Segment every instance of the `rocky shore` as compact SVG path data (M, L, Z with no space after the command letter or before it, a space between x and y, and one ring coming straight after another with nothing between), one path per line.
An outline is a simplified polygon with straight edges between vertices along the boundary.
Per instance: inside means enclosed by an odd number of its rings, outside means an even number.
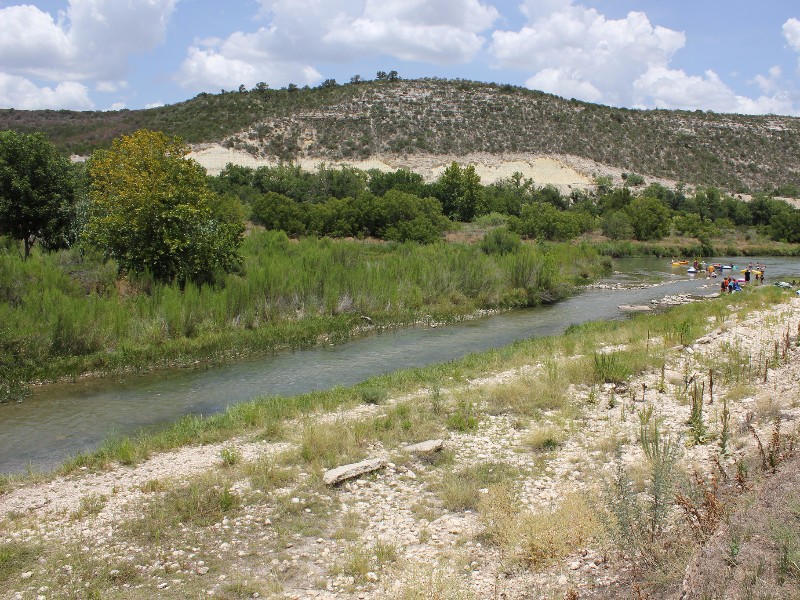
M3 598L109 597L115 598L455 598L630 598L641 582L641 566L619 551L592 516L618 463L639 472L645 486L643 446L638 443L645 408L657 414L663 432L681 436L680 463L682 471L707 480L734 473L744 459L758 455L779 422L786 436L795 432L800 411L799 297L787 297L783 303L741 316L734 307L723 308L705 335L688 345L668 348L662 369L650 369L624 383L568 386L562 407L545 408L531 418L497 407L512 386L533 386L548 375L549 364L534 361L463 384L443 382L441 387L333 412L319 412L285 423L279 440L249 435L223 443L189 447L153 456L143 463L10 486L0 499L0 589ZM357 431L365 422L421 432L414 413L423 410L451 414L442 449L419 453L405 449L414 440L374 441L360 447L366 458L380 459L375 471L327 486L317 461L298 459L311 451L310 436ZM690 444L686 389L702 380L707 395L709 362L744 369L735 357L750 356L759 383L712 382L712 397L704 399L707 438ZM501 538L502 511L503 485L514 490L514 519L568 541L546 546L547 556L537 554L539 546L524 540L506 544ZM189 497L200 481L201 496L220 495L223 512L180 520L158 513L157 506ZM684 585L682 569L663 589L663 597L697 597L696 573L704 569L701 558L695 558ZM566 520L570 527L548 529L548 521ZM525 546L527 554L509 555L509 547ZM678 527L680 513L674 508L669 527ZM761 483L753 478L748 492L756 495ZM667 297L666 304L681 304L689 298ZM461 490L474 474L475 490ZM719 451L722 435L727 436L727 451ZM564 532L585 528L577 539ZM431 425L431 440L444 431Z

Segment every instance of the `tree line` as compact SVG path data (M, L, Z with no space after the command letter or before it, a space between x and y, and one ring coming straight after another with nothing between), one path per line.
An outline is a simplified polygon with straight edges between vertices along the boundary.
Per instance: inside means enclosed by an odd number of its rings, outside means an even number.
M473 165L449 164L435 181L425 182L421 175L402 169L390 172L321 165L315 172L290 164L254 168L229 165L217 176L208 176L200 165L186 158L188 147L179 139L145 129L116 139L108 150L97 150L85 164L71 162L59 154L43 135L0 131L0 234L20 241L26 258L36 244L46 251L78 245L114 261L120 273L147 273L160 282L212 283L241 268L240 247L246 221L293 236L375 238L393 241L434 242L457 223L480 219L503 227L511 236L491 238L484 247L495 249L497 240L520 238L566 242L593 231L615 240L657 240L673 233L703 240L735 228L752 228L776 241L800 243L800 212L786 203L763 194L748 203L712 188L700 188L688 193L683 185L674 190L631 173L620 188L607 177L598 177L593 191L574 190L566 196L553 186L540 187L520 173L484 186Z

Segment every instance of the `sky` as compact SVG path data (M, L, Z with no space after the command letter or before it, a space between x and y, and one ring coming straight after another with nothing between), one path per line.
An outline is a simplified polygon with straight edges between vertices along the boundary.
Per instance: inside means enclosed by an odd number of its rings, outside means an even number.
M319 84L327 79L348 83L355 74L372 80L378 71L397 71L401 78L440 77L513 84L595 103L630 108L698 109L724 113L800 115L800 4L795 0L351 0L47 0L25 4L0 0L0 108L98 110L139 109L180 102L203 92L252 88L261 81L273 88Z

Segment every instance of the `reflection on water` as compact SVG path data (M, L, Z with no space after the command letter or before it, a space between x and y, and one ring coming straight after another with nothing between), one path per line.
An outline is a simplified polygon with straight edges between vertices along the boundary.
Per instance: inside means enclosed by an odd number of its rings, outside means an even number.
M718 291L717 280L688 276L683 268L672 269L667 259L626 259L615 262L616 272L602 283L630 285L639 282L663 281L663 285L638 289L591 289L553 306L516 311L448 327L407 329L377 334L336 346L273 355L204 370L184 371L46 386L21 403L0 405L0 472L19 472L30 466L49 469L72 454L97 447L108 435L130 433L144 427L161 426L189 413L208 414L224 410L227 406L261 396L290 395L342 385L349 386L381 373L456 359L469 353L507 345L516 340L562 333L568 326L590 320L623 318L618 305L646 303L669 294L685 292L708 294ZM767 263L767 284L782 278L800 278L800 259L752 259ZM727 265L737 260L724 257L716 260Z

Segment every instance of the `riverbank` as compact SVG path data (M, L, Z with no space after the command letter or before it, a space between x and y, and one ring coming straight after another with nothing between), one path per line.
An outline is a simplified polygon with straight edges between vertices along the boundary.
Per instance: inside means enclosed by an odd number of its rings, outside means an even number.
M244 262L242 273L229 275L219 286L161 285L146 276L118 279L115 265L75 251L36 255L26 261L12 252L0 252L0 377L0 402L22 397L26 385L87 377L178 368L200 368L245 357L340 342L371 328L404 327L421 321L439 323L455 322L482 311L539 305L561 299L608 270L611 263L584 245L524 245L512 254L487 254L475 245L441 243L428 246L307 238L295 242L279 232L253 232L243 244Z
M653 447L640 441L656 430L661 441L681 439L671 465L670 499L679 491L696 500L698 514L707 515L696 481L742 477L752 493L757 494L761 461L752 428L776 457L787 447L772 436L777 418L786 436L800 411L796 382L800 377L797 344L799 299L771 287L618 322L574 326L562 337L527 341L450 363L377 378L351 389L249 403L207 420L189 419L158 436L125 441L71 464L65 476L37 483L6 482L0 501L2 523L0 592L7 598L85 594L127 598L162 597L414 598L557 597L630 597L635 585L660 598L679 593L693 529L676 505L652 511ZM330 488L321 482L324 469L369 457L383 457L388 463L383 471ZM408 454L404 445L427 439L444 439L444 451L430 455ZM628 483L639 504L624 503L625 496L609 492L608 482ZM621 544L625 513L613 507L628 507L628 546Z

